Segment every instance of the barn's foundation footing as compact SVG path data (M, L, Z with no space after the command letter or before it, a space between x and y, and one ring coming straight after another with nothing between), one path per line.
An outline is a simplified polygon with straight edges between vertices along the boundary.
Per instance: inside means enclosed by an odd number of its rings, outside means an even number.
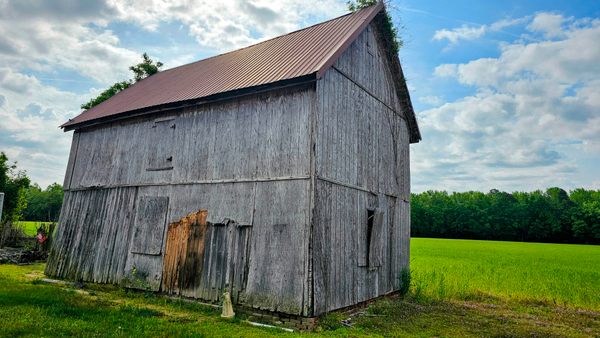
M236 313L246 316L251 321L286 327L302 331L310 331L316 328L318 321L318 317L306 317L282 313L244 307L235 307Z
M262 323L276 326L289 328L300 331L313 331L317 326L319 317L306 317L277 312L242 306L235 304L233 308L237 317L253 322ZM212 303L208 303L198 299L162 294L164 297L175 300L199 304L221 309L223 306Z

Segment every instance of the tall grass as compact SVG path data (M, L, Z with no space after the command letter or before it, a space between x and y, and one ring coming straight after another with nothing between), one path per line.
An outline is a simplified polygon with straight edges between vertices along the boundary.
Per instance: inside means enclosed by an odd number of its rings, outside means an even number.
M460 299L465 300L497 297L512 300L536 301L583 308L600 309L600 246L485 241L413 238L411 242L411 271L415 296L433 299Z

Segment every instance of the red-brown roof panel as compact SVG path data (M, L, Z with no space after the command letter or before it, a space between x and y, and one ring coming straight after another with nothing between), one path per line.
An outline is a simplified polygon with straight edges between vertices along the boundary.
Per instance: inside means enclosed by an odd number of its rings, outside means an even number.
M70 130L80 124L100 119L104 119L128 112L183 101L198 99L221 93L283 81L314 74L318 79L348 47L360 33L383 8L383 3L378 4L325 22L234 51L163 71L136 83L125 90L96 106L89 109L62 125Z

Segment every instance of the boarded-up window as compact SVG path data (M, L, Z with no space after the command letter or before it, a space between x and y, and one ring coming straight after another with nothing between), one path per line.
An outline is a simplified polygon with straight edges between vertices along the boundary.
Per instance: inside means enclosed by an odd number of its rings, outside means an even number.
M152 255L159 255L161 254L166 217L168 206L169 197L154 197L144 196L139 199L136 213L133 240L131 252L136 253Z
M175 119L171 117L156 119L151 126L151 128L148 146L148 158L147 171L154 171L173 170L173 157L172 144L174 139L176 126Z

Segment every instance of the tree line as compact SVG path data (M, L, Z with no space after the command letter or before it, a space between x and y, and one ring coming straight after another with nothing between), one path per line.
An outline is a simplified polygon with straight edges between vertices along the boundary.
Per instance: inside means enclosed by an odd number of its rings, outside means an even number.
M508 193L493 189L487 193L473 191L463 192L429 191L417 194L411 194L411 235L417 237L431 237L540 242L600 244L600 190L588 190L580 188L567 192L560 188L555 187L542 191ZM5 192L2 220L15 222L20 220L41 221L58 221L63 198L63 190L61 184L53 183L44 190L36 184L32 184L25 172L17 169L16 163L10 162L4 153L0 151L0 192Z
M463 192L429 191L417 194L411 194L411 235L417 237L431 237L538 242L600 244L600 190L575 189L569 192L557 187L542 191L506 193L494 189L487 193L473 191Z
M5 153L0 152L0 191L5 194L4 199L2 217L1 221L17 222L21 220L42 221L58 221L63 199L63 189L61 185L56 183L50 185L45 189L40 188L38 184L32 184L30 179L24 171L17 168L16 162L10 162Z

